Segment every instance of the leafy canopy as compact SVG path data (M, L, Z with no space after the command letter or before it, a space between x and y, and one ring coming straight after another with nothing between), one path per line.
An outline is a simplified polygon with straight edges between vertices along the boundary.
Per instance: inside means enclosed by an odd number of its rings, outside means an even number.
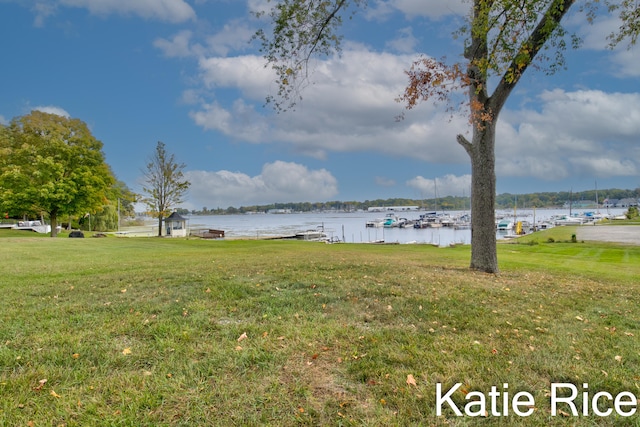
M96 211L105 203L108 192L115 180L111 171L105 161L102 149L102 143L93 136L84 122L80 120L32 110L30 114L14 119L7 128L2 130L1 142L2 160L0 164L0 203L3 209L14 215L38 215L44 212L54 217L61 215L78 215Z

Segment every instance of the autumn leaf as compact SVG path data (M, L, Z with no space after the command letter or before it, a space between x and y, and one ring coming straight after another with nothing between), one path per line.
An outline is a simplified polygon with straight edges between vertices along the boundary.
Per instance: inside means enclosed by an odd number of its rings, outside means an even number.
M248 338L247 334L245 333L247 332L243 332L237 340L239 342L240 342Z
M61 396L57 394L54 390L51 390L50 393L50 395L56 398L60 398Z
M417 384L415 379L412 374L408 374L407 377L406 382L408 385L412 385L417 387Z
M38 391L42 389L46 383L47 381L47 379L42 379L40 380L39 381L39 385L37 387L33 388L33 390Z
M618 355L616 355L615 358L616 361L621 362L622 360L622 356Z
M123 348L122 354L125 355L130 355L132 352L130 348L125 348L124 350Z
M73 353L72 356L74 359L78 359L80 356L81 355L77 353Z

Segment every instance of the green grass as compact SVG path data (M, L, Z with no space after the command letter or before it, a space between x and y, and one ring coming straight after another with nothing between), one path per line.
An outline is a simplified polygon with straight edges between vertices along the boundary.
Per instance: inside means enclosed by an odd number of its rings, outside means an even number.
M4 308L0 313L0 425L131 426L254 425L568 425L589 426L640 425L638 417L551 417L548 394L551 382L589 383L589 390L640 394L640 292L640 247L546 242L498 245L502 274L495 276L468 271L469 247L439 249L426 245L328 245L290 241L211 241L146 238L56 239L11 236L0 240L0 291ZM528 391L536 398L536 410L531 417L484 418L456 417L448 409L442 417L435 417L435 386L440 382L447 388L460 381L465 392L509 384L510 392ZM465 404L464 392L455 392L454 401ZM417 385L407 384L408 374L414 377Z

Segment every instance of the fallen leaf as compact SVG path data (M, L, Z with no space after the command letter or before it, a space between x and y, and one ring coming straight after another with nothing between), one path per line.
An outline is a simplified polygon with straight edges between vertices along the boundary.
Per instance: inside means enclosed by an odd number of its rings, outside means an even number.
M238 346L235 347L236 352L237 351L241 351L243 349L242 347L238 345Z
M78 359L80 356L80 354L76 353L75 353L71 356L75 359Z
M210 293L211 292L210 288L207 288L205 291L205 293Z
M412 374L408 374L407 376L406 383L409 385L417 386L416 380L415 379Z
M124 355L128 355L132 353L132 352L130 348L125 348L124 350L123 348L122 354Z
M580 321L584 321L584 320L581 316L577 316L574 318Z
M615 358L616 361L621 362L622 360L622 356L616 355Z
M123 289L119 292L123 293L126 293L127 291L126 287L125 289Z
M42 389L46 383L47 381L47 379L42 379L40 380L39 381L39 385L37 387L33 388L33 390L38 391Z
M56 398L60 398L61 396L57 394L54 390L51 390L50 393L50 395Z
M245 333L247 332L243 332L237 340L239 342L240 342L248 338L247 334Z

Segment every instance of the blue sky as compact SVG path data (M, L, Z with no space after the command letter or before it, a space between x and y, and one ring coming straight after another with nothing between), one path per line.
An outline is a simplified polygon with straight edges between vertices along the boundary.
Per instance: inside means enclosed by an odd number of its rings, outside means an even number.
M469 158L455 140L456 134L470 132L465 116L451 116L444 107L425 104L409 112L401 123L394 120L403 107L394 101L407 83L404 73L418 54L458 59L462 43L451 38L470 5L462 0L376 0L345 24L342 56L314 61L312 81L296 111L278 114L263 106L266 95L275 93L274 77L250 38L257 28L266 25L249 13L268 7L265 0L0 0L0 32L3 42L0 76L0 120L3 124L36 108L85 120L96 137L103 142L106 159L119 179L137 192L145 162L160 140L185 166L192 185L184 207L196 209L296 201L357 200L394 197L432 197L436 178L439 195L469 195ZM640 188L640 49L621 46L614 51L606 49L606 36L619 24L612 17L602 17L590 26L575 9L566 24L584 38L582 49L567 53L567 69L552 76L528 70L499 118L497 141L498 193L582 190L597 188Z

